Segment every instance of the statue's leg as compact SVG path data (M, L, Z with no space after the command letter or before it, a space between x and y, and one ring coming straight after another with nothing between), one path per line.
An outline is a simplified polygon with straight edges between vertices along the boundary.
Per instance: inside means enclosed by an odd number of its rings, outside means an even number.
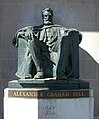
M57 79L67 79L67 75L68 75L66 71L66 67L68 67L69 61L68 59L70 55L71 49L71 41L69 37L68 36L64 36L62 39L60 46L60 49L59 53L60 51L59 59L57 67L56 74Z
M35 67L33 61L31 53L30 55L30 50L29 52L27 48L27 51L25 55L25 60L24 58L25 62L25 68L24 66L25 69L24 71L25 75L26 80L27 79L32 78L34 73L35 73Z
M72 50L71 48L72 52L72 73L70 74L70 78L74 78L79 79L79 33L74 31L73 30L71 37L70 36L72 43L72 48L71 46Z
M57 67L57 73L56 71L57 79L75 78L78 79L79 77L79 34L77 32L73 32L72 35L65 36L62 38L60 50L60 55Z
M30 45L31 52L34 63L35 64L37 73L34 77L35 79L44 78L43 68L42 59L43 59L42 54L43 50L47 51L47 46L39 41L38 39L33 39L35 40L29 41L31 42Z
M35 72L33 71L35 71L34 68L35 70L33 63L34 65L32 58L31 53L30 55L30 50L28 46L28 42L22 38L18 38L18 69L16 73L16 76L19 78L32 78Z

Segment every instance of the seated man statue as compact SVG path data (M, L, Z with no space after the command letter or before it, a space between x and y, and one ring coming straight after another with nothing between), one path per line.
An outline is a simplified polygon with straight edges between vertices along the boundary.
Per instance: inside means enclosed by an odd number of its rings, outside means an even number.
M18 56L20 53L20 56L18 58L18 70L16 74L19 78L32 78L37 79L50 78L54 78L59 80L62 79L67 79L74 78L78 79L79 77L79 45L82 39L82 36L80 32L75 29L68 29L59 25L53 24L53 10L50 8L45 8L42 12L43 24L39 26L33 26L35 27L29 26L18 30L13 40L13 45L17 47L18 47Z

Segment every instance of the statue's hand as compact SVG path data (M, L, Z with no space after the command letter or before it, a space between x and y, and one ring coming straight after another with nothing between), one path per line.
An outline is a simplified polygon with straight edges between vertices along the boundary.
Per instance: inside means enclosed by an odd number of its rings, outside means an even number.
M25 31L28 29L25 27L20 29L19 29L16 34L17 39L18 38L23 36L24 38L25 36Z
M30 40L34 39L33 38L33 27L29 26L28 27L24 27L24 28L18 30L15 35L12 41L12 44L16 47L18 47L19 39L20 38L21 38L27 41Z
M26 38L28 38L28 40L33 40L33 29L32 28L28 28L24 33Z
M26 40L27 39L28 40L32 40L33 38L33 28L31 27L26 27L18 30L16 36L17 34L17 38L21 38L20 37Z

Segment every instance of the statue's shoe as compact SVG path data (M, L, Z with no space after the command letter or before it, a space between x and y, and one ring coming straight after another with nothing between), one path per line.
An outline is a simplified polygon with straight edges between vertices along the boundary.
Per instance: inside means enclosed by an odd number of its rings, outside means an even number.
M25 77L25 79L31 79L32 77L32 75L31 74L27 74Z
M37 73L34 77L34 79L40 79L44 78L43 72L37 72Z
M59 80L67 80L68 79L65 73L61 71L57 72L57 74L56 79Z

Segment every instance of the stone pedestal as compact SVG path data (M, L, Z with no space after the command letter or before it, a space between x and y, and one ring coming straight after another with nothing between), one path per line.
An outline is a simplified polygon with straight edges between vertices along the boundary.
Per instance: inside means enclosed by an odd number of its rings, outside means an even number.
M24 88L25 89L19 88L6 88L4 94L4 119L93 119L94 112L94 108L93 91L90 89L85 89L67 90L49 90L42 88L44 89Z

